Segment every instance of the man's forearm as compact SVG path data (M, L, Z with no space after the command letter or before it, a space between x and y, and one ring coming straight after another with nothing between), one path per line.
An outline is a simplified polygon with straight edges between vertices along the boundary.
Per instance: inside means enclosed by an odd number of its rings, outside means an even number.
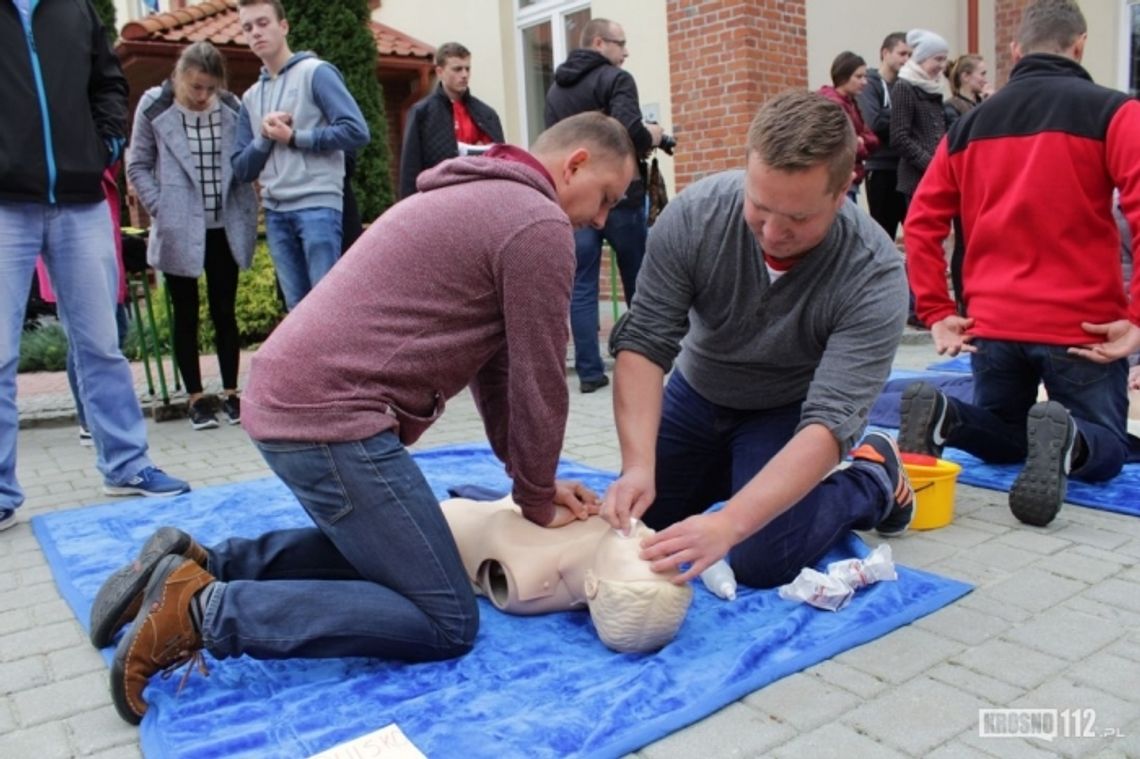
M724 511L734 527L736 544L760 530L815 488L840 460L839 444L828 429L818 424L811 424L801 430L735 495L726 504Z
M664 372L658 365L636 352L625 350L618 354L615 367L614 400L614 411L624 471L637 467L648 467L651 471L655 464L656 441L661 416Z

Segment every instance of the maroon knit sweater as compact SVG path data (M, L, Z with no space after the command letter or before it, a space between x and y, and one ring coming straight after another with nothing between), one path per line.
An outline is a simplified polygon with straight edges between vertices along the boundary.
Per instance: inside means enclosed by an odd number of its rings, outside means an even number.
M242 425L254 439L334 442L360 440L397 426L402 443L413 444L443 411L445 401L470 385L492 446L514 481L513 496L529 520L546 525L553 516L554 475L563 440L569 404L564 365L568 338L567 317L575 267L573 231L549 181L529 165L499 158L478 157L449 160L420 175L419 191L384 213L287 317L254 356L243 400Z

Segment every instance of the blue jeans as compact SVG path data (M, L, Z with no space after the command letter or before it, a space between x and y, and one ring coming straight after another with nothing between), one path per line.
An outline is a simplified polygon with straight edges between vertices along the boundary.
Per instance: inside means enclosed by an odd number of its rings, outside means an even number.
M285 212L265 210L267 241L288 310L292 310L303 297L331 270L341 254L342 214L339 210L328 208L312 208Z
M711 403L695 391L678 371L674 371L665 390L661 425L656 446L656 500L643 517L647 525L658 530L702 511L740 491L793 437L801 416L801 402L767 410L738 410ZM881 465L858 460L847 468L833 472L796 504L731 550L728 559L739 581L752 587L769 588L791 581L804 566L815 565L849 529L871 530L893 506L893 487Z
M604 228L600 230L588 227L575 231L577 265L570 312L571 329L575 347L575 368L580 380L600 380L604 375L604 366L599 347L599 281L603 239L608 240L615 251L627 305L632 301L637 277L645 251L647 232L647 222L645 209L617 207L609 213Z
M69 348L66 359L66 369L68 382L76 408L76 415L79 426L87 428L86 414L79 389L78 373L75 365L74 352ZM118 338L118 343L121 349L125 342L129 329L129 316L126 304L116 304L115 315Z
M1049 398L1060 403L1069 411L1086 444L1087 456L1082 465L1071 472L1073 477L1088 481L1104 481L1119 473L1128 455L1127 424L1127 360L1123 359L1109 364L1099 364L1068 354L1063 346L978 339L974 343L978 350L970 358L974 383L974 404L949 398L956 421L946 438L947 445L958 447L990 463L1015 463L1025 460L1027 453L1026 421L1029 409L1037 400L1038 384L1043 381Z
M478 610L471 585L443 513L423 475L392 431L360 441L340 443L255 442L268 464L293 492L317 527L270 532L252 540L233 538L209 549L208 569L221 583L209 600L201 628L206 649L219 658L247 654L257 658L365 656L419 661L458 657L471 649L478 629Z
M42 255L58 299L58 311L72 351L79 381L78 387L96 449L96 466L108 482L121 483L152 464L147 455L146 427L135 392L131 370L119 347L115 316L119 273L110 214L105 203L56 205L0 202L0 508L13 508L23 503L24 495L15 478L18 419L16 400L16 376L24 311L37 255Z

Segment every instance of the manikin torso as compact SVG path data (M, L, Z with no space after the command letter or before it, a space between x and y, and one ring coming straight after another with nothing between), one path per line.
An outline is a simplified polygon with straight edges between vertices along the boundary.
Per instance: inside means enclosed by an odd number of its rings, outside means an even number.
M691 586L670 583L670 575L656 573L638 555L641 539L652 531L638 522L626 538L597 516L558 528L543 528L525 519L510 497L491 502L451 499L441 504L471 581L498 609L511 614L530 615L588 606L600 637L607 646L619 651L652 651L671 641L683 620L692 596Z

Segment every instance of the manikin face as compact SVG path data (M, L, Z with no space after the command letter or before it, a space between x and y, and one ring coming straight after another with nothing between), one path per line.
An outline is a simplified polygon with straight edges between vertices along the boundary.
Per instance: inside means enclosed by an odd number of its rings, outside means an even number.
M619 24L612 24L606 36L594 40L594 48L603 54L613 65L621 67L629 54L624 29Z
M813 248L823 240L845 199L845 187L835 194L828 191L828 169L824 163L805 170L785 171L768 167L755 152L750 151L745 178L744 217L764 253L775 258L792 258Z
M632 160L620 164L613 161L605 161L591 155L587 148L579 148L568 155L562 165L561 176L557 178L559 202L575 229L591 226L597 229L603 228L609 212L623 197L632 179L635 168Z
M176 73L174 80L175 93L176 99L181 106L193 111L205 111L213 104L214 97L218 87L218 82L216 78L196 68L190 67L181 72Z
M455 100L461 97L468 90L471 70L470 58L449 57L445 59L445 65L435 67L436 75L449 98Z
M844 84L837 89L844 94L853 97L859 94L864 88L867 82L867 68L865 65L859 67Z
M939 54L930 57L918 64L919 66L930 78L935 79L942 74L946 67L948 59L948 54Z
M902 67L910 57L912 52L911 48L904 42L898 42L892 50L881 53L881 59L891 71L897 74Z
M278 56L285 46L288 29L288 22L277 18L273 5L265 4L239 7L239 20L247 41L251 49L262 61L271 60Z

